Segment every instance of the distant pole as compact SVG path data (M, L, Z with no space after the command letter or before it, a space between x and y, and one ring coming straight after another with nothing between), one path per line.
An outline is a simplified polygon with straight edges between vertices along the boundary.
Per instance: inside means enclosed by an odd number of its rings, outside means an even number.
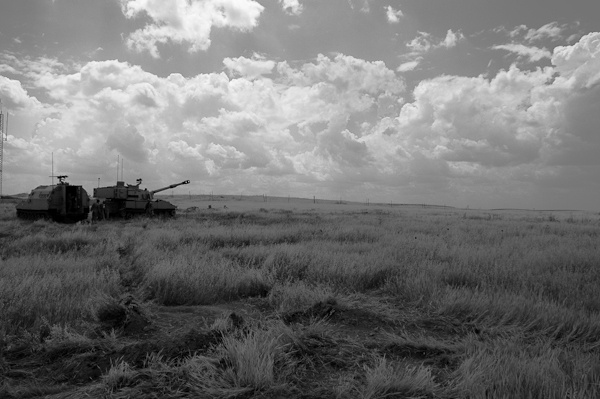
M53 178L54 174L53 161L53 153L52 151L51 166L52 164L51 169L51 186L53 186Z
M316 203L316 196L313 196L313 203L317 204Z
M2 196L2 191L3 161L4 155L3 153L4 141L7 141L8 127L8 122L9 112L6 113L6 121L4 117L1 100L0 101L0 199ZM6 125L6 130L5 128Z
M117 166L116 170L117 174L116 176L116 180L119 181L119 167L120 161L120 157L118 154L117 162Z
M100 184L100 176L98 179L98 183L97 187L99 188Z

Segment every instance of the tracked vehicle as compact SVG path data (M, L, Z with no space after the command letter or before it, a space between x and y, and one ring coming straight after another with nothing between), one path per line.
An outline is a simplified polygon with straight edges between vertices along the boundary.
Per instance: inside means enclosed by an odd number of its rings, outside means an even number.
M87 219L89 212L89 197L86 191L82 186L76 185L71 185L64 180L68 177L67 175L55 176L59 181L57 185L39 186L32 190L27 199L16 205L17 217L30 220L41 219L46 219L66 223L73 223Z
M137 179L136 184L126 184L122 181L117 181L116 186L111 186L94 188L94 198L103 201L105 207L109 213L109 217L116 216L124 218L129 218L136 215L141 215L145 214L149 216L157 215L170 216L174 216L176 212L176 206L167 201L154 198L154 194L165 190L189 183L191 181L188 180L151 191L139 188L143 179Z

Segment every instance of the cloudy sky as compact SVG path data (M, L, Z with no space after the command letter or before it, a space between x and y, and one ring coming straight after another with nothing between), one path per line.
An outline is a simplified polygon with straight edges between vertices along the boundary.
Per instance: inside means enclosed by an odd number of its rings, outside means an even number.
M600 210L600 1L594 0L52 0L10 0L0 5L0 95L4 113L10 112L8 138L4 147L3 194L20 193L50 182L52 153L55 173L68 174L72 183L82 184L90 193L97 184L112 185L117 178L117 157L124 159L124 178L129 184L142 177L143 185L153 189L189 178L192 183L175 191L182 193L260 194L403 203L423 203L490 208L502 207Z

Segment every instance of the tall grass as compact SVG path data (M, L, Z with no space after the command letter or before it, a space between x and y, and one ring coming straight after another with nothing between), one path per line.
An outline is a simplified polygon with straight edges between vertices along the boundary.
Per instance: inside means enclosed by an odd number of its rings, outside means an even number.
M455 363L441 374L432 365L417 365L379 356L367 362L361 357L360 372L343 383L339 391L354 397L374 398L407 395L426 397L548 397L598 397L600 336L600 245L600 222L596 214L579 217L517 213L414 209L410 211L364 211L349 213L256 211L241 213L200 212L172 220L140 219L83 226L68 226L47 222L21 222L0 211L0 335L38 332L42 324L75 327L94 317L94 309L105 300L128 292L161 305L207 305L260 296L276 315L302 310L334 298L369 311L389 324L392 318L409 328L426 330L438 336L409 333L385 338L377 344L386 348L416 346L449 350ZM209 391L219 398L284 387L292 380L284 363L297 361L294 350L305 353L310 344L299 344L303 338L281 327L253 327L249 333L227 337L218 350L218 359L198 355L175 363L155 359L143 370L135 370L125 362L115 362L103 381L108 392L135 393L150 376L164 382L164 386L191 395ZM313 336L311 343L322 350L337 340L320 341Z
M38 329L42 323L56 324L73 323L80 321L93 319L93 304L104 295L115 296L120 293L120 279L117 272L108 268L98 269L94 263L82 261L76 257L52 255L36 255L11 258L4 261L0 270L0 318L9 334L14 334L20 329Z
M272 284L269 278L261 270L244 268L223 258L203 257L199 254L188 256L180 254L165 259L158 260L144 271L144 278L143 282L152 297L166 305L174 305L191 304L200 305L233 300L241 298L256 296L266 296Z
M366 381L363 387L360 391L360 398L367 399L381 399L389 397L435 397L440 390L432 375L431 368L424 366L409 366L401 367L395 366L389 362L384 358L379 358L373 367L365 366L365 377Z
M454 373L456 394L462 397L525 398L594 398L600 396L600 362L595 354L578 354L556 347L542 340L524 345L512 339L499 339L472 346L465 359Z

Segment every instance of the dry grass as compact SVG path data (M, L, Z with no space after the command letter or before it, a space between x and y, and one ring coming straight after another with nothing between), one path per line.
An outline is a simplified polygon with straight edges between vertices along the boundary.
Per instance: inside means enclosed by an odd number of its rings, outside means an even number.
M17 221L9 210L12 205L0 204L0 350L1 396L20 397L63 392L63 396L146 397L320 397L379 398L389 397L468 398L583 398L599 396L600 372L600 268L600 218L594 214L458 211L449 209L333 207L311 208L277 210L259 202L255 210L243 207L243 201L227 204L231 211L200 209L173 220L143 219L76 226ZM99 330L99 316L109 303L117 304L126 293L147 307L185 305L203 307L250 303L259 305L260 320L238 327L227 317L202 326L209 339L199 352L181 356L177 346L166 357L156 345L149 345L145 363L124 350L123 330ZM38 380L23 384L14 368L17 357L45 353L80 357L66 362L102 356L107 366L93 384L75 388ZM182 349L194 335L183 335Z
M440 390L434 380L432 374L430 367L422 366L396 367L384 358L378 358L373 367L365 366L365 384L359 390L359 397L365 399L380 399L392 397L436 397L436 392Z

